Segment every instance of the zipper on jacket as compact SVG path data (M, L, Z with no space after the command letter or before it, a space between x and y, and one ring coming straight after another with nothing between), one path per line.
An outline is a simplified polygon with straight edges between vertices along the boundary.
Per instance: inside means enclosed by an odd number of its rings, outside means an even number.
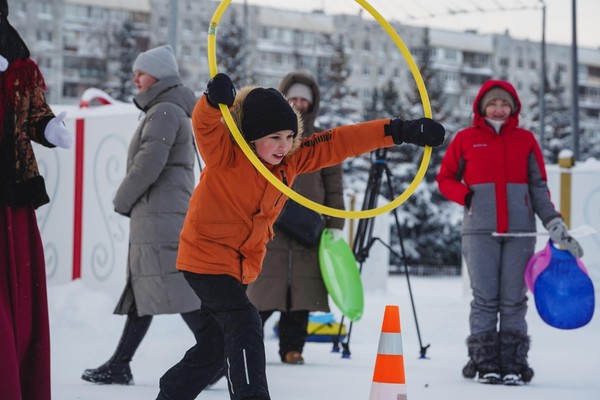
M288 186L288 183L287 178L285 172L286 171L282 169L281 171L282 179L283 183L287 186ZM284 193L280 193L280 194L275 203L275 205L276 207L278 203L281 198L282 198L283 194Z

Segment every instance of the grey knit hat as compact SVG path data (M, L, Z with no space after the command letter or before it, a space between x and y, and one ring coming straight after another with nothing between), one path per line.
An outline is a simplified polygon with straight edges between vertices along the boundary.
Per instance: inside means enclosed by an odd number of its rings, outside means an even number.
M179 76L179 71L173 50L170 45L164 45L146 51L139 54L134 63L132 69L134 72L139 70L147 73L153 76L159 80L165 78Z
M312 104L313 102L313 95L312 90L307 84L297 82L291 85L286 93L286 97L289 99L297 97L302 98L306 100Z
M510 104L511 110L511 114L515 112L515 100L511 94L505 90L501 88L496 86L491 89L484 94L479 103L479 109L481 114L484 115L486 106L492 101L497 99L506 100Z

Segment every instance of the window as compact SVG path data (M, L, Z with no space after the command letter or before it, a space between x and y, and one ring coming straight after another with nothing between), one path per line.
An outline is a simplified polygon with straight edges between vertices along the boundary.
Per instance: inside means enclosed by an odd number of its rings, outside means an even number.
M36 31L36 37L38 41L43 42L52 42L52 38L53 36L51 31L37 30Z
M596 79L600 78L600 67L593 66L589 66L588 69L588 76L591 78L596 78Z
M457 61L458 59L458 51L457 51L453 49L445 49L444 53L444 57L446 60Z
M193 25L191 20L187 19L186 18L183 22L183 31L187 33L193 33L194 30Z
M69 50L76 51L78 48L78 35L76 32L72 31L65 31L63 35L63 49L65 50Z
M78 88L76 83L69 83L65 82L63 86L63 97L78 97Z
M52 15L51 4L47 2L40 2L37 4L38 10L38 15L41 17L51 17Z

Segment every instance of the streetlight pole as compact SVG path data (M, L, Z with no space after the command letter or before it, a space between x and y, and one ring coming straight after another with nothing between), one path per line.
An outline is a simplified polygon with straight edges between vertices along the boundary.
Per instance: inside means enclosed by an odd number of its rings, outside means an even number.
M244 72L243 81L244 85L248 85L251 83L250 64L250 39L249 28L250 30L249 21L249 9L247 0L244 0L243 7L243 17L244 31L243 35L244 57Z
M571 65L572 73L572 123L573 145L574 159L579 160L579 124L578 89L578 61L577 46L576 4L576 0L572 0L572 67Z
M539 95L540 125L540 145L543 149L544 146L545 126L545 95L546 73L546 45L545 41L546 25L546 5L544 0L539 0L542 5L542 27L541 50L541 64L540 91Z
M169 7L168 33L169 44L172 48L176 57L177 54L177 41L178 19L178 0L170 0Z

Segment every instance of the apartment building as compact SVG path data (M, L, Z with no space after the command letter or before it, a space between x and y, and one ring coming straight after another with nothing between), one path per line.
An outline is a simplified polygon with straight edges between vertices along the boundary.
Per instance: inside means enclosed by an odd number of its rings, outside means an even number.
M175 49L184 82L199 93L203 91L209 76L206 53L209 21L219 2L214 0L20 0L11 4L11 21L23 36L44 73L49 87L48 98L55 103L75 103L86 88L117 85L116 74L119 67L119 47L115 38L127 22L133 25L137 49L143 49L170 42ZM330 38L341 37L348 57L350 74L347 83L357 95L358 108L368 103L375 87L380 88L391 79L402 94L412 90L413 76L400 51L378 23L361 15L327 15L317 11L306 13L232 3L223 17L219 29L227 25L235 12L246 33L244 47L248 53L246 61L247 81L267 86L277 86L281 78L292 69L308 69L319 77L335 54ZM541 83L541 47L539 42L515 39L508 34L481 35L476 32L448 31L401 24L391 21L392 25L418 62L423 51L429 51L430 67L442 83L446 98L443 105L457 115L468 116L476 93L483 81L492 78L507 79L515 84L524 105L524 119L529 117L527 107L537 101L535 88ZM578 95L580 110L580 127L586 136L600 138L600 49L580 48L578 52ZM570 46L546 44L547 77L562 76L567 102L572 101Z

